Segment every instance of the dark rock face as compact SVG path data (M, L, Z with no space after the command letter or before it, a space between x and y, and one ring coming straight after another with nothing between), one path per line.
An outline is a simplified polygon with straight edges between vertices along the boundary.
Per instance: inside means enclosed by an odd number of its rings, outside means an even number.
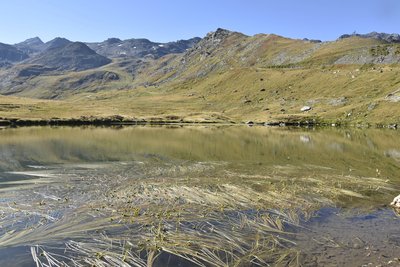
M110 38L105 41L103 42L109 45L116 44L118 44L123 43L121 42L123 41L118 38Z
M33 37L35 38L31 38L19 43L18 43L13 46L20 50L29 55L30 55L41 52L45 47L45 45L42 40L38 37Z
M214 32L211 32L207 34L205 38L203 40L205 41L209 41L214 42L214 43L219 42L227 37L232 34L234 33L230 31L225 29L219 28Z
M9 62L1 62L0 60L0 68L7 69L12 67L13 65Z
M17 77L31 77L38 76L47 72L53 71L56 69L52 68L46 67L39 65L31 65L22 69L18 72Z
M247 36L239 32L235 32L220 28L213 32L209 32L206 36L197 43L184 54L181 60L181 66L185 66L189 64L197 64L192 59L200 55L201 60L217 55L221 59L225 57L227 51L234 51L235 48L232 49L232 44L238 42L242 38ZM201 71L197 72L197 77L204 77L209 72L218 68L224 64L224 60L220 60L218 64L209 65Z
M45 43L43 47L43 50L45 50L57 48L63 47L71 43L73 43L67 39L58 37L54 39Z
M322 41L317 39L311 39L305 38L302 40L307 42L314 43L322 43Z
M21 61L29 57L28 56L28 55L22 51L18 50L18 49L11 45L0 43L0 62L16 62Z
M88 46L99 54L110 58L127 57L137 57L135 58L147 57L158 58L168 54L175 53L181 53L185 51L193 46L200 41L200 38L194 38L187 40L182 40L174 42L164 43L158 43L152 42L146 39L135 39L121 40L117 38L110 38L103 42L97 43L87 43Z
M102 70L99 70L91 72L91 71L79 73L80 74L64 76L63 78L58 79L56 83L52 84L50 91L46 92L39 96L40 98L49 99L60 99L66 94L72 93L72 94L83 91L88 92L97 92L102 90L109 89L109 84L120 79L118 74L114 72ZM3 94L13 94L22 92L26 89L26 85L30 83L31 81L35 82L35 79L30 79L31 77L21 77L15 80L12 86L9 90L1 89L0 85L0 92ZM53 73L46 73L46 75L50 75ZM16 83L17 80L21 81L20 83ZM0 82L1 85L1 79Z
M222 42L231 36L235 35L238 36L246 36L242 34L237 32L233 32L225 29L219 28L214 32L210 32L202 39L191 48L186 54L189 55L198 52L207 56L211 54L213 50L219 47Z
M89 69L99 67L107 64L111 62L111 60L105 57L98 54L83 43L79 42L70 42L63 46L61 43L65 43L63 39L61 42L54 43L48 48L36 57L32 58L29 62L33 64L41 65L59 70L72 70L77 71Z
M400 34L390 34L386 33L370 32L372 33L363 34L359 34L355 33L351 34L345 34L340 36L339 39L343 39L353 37L369 38L381 40L390 43L400 43Z
M60 81L62 83L68 84L67 88L81 88L91 84L91 83L95 82L99 82L103 83L115 81L119 80L119 76L117 73L109 71L97 71L95 72L90 74L82 77L76 80L65 79Z

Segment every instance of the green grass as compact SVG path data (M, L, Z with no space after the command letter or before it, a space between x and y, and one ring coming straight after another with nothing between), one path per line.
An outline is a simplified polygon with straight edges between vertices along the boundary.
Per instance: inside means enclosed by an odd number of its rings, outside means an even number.
M337 66L327 68L303 69L290 69L246 68L236 69L219 74L212 74L203 79L185 81L162 87L138 87L134 89L112 90L93 93L82 93L57 101L34 100L25 98L7 97L0 97L0 117L12 118L47 119L54 117L63 118L77 118L84 116L106 117L120 114L128 118L161 119L167 120L171 115L189 121L200 121L209 120L238 122L249 120L262 122L292 119L315 118L322 121L348 123L399 123L398 115L399 107L397 103L389 102L385 98L388 94L400 88L400 67L383 67L383 72L378 69L362 68L358 66ZM306 113L299 112L303 105L310 105L313 109ZM345 98L345 103L334 105L334 99ZM371 103L375 103L375 109L367 109Z
M335 65L336 61L344 56L358 57L370 52L375 56L385 56L388 52L388 46L377 40L353 37L333 42L318 44L285 38L274 35L258 35L250 37L234 33L217 46L206 47L207 53L203 51L194 51L189 56L175 55L168 55L156 61L149 61L132 75L116 60L111 64L95 70L68 73L56 76L41 76L29 79L24 84L29 88L18 95L24 97L48 97L56 95L61 99L57 101L44 101L21 98L0 98L0 102L4 106L0 110L0 117L48 119L52 117L67 118L78 118L82 116L107 117L121 114L128 119L165 120L173 119L189 121L231 121L240 122L250 120L260 122L295 120L316 120L329 123L362 124L377 124L400 123L398 115L400 111L397 103L387 101L386 96L400 88L400 68L398 64L388 65L375 64L352 65ZM115 71L121 78L117 81L106 82L96 81L78 90L62 89L62 81L72 83L98 70ZM299 111L304 104L311 106L312 110L304 113ZM17 103L18 108L5 105ZM345 99L340 103L339 99Z

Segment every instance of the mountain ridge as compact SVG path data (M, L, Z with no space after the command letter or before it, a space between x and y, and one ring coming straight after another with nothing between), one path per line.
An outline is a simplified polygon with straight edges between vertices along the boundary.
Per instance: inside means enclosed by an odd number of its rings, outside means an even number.
M112 61L105 57L98 54L83 43L79 42L73 42L67 41L62 40L62 41L55 43L51 43L39 56L27 61L27 63L45 66L48 67L63 71L67 70L78 71L99 67L110 63Z
M13 46L8 44L0 43L0 62L6 62L11 63L21 61L29 57L27 54L22 51L19 50Z
M100 45L109 56L109 62L103 65L80 69L75 67L61 68L49 61L37 61L28 59L0 69L0 94L32 98L55 99L85 106L93 105L94 109L73 113L86 116L97 115L102 116L111 115L159 118L176 117L190 119L213 120L217 117L226 120L284 121L301 119L330 121L336 124L349 121L372 122L391 121L400 123L396 116L397 104L400 81L400 44L379 38L354 35L327 42L304 39L293 39L273 34L258 34L251 36L219 28L200 39L187 40L183 43L176 42L178 54L172 49L167 53L156 52L166 47L153 47L157 44L145 39L121 40L117 38L110 38L100 43L89 44L94 48ZM58 51L52 58L59 59L68 54L73 56L74 48L64 53L60 46L35 55L34 59L40 59L44 52ZM93 55L100 56L100 47L97 51L78 41L80 48ZM122 56L117 53L125 45L134 52ZM138 49L140 43L143 52L138 53L133 49ZM304 112L300 109L304 106L311 107ZM65 111L57 116L67 116Z
M347 34L342 35L337 39L343 39L351 37L371 38L375 39L382 40L388 43L400 43L400 34L394 33L391 34L387 33L369 32L371 33L361 34L357 33Z

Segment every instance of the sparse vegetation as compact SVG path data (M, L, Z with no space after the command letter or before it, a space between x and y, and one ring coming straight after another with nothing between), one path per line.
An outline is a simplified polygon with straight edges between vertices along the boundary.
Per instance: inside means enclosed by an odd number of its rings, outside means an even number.
M83 241L68 241L65 245L65 255L61 257L51 252L51 248L42 247L32 248L32 254L37 263L52 260L59 263L73 261L83 265L87 263L98 265L119 262L148 264L160 255L166 253L192 262L199 266L206 264L217 266L235 265L244 262L253 262L259 265L296 262L299 254L294 245L286 228L298 227L299 215L296 210L308 215L320 205L330 205L329 199L346 196L363 198L362 194L349 190L348 177L323 180L287 180L283 177L258 176L231 173L225 177L212 178L200 177L192 182L186 179L167 177L135 181L135 185L126 184L129 177L119 177L118 182L124 181L121 187L111 188L118 181L109 182L111 177L95 175L91 178L92 182L108 185L106 192L91 200L88 206L79 204L79 216L75 216L75 220L67 222L46 216L47 207L39 204L30 208L17 207L23 210L1 220L3 226L9 225L15 220L20 220L28 214L42 214L43 218L37 225L30 223L28 228L6 236L0 240L1 245L17 244L21 241L38 243L50 233L53 241L64 238L75 239ZM119 237L103 235L99 237L93 232L93 239L83 238L80 233L91 232L96 229L117 232ZM372 179L366 183L363 179L365 189L372 187L386 188L385 182ZM359 187L359 182L355 179L351 179L352 186ZM98 218L86 224L89 217L85 213ZM65 203L50 202L51 208ZM305 196L314 195L314 201L309 201ZM91 192L86 188L82 188L87 194ZM144 250L146 256L140 256ZM48 230L46 225L53 225ZM67 230L56 230L60 227ZM338 183L341 188L335 188ZM302 192L306 187L308 192ZM33 234L30 229L35 229ZM248 210L254 210L253 214Z
M335 61L346 57L357 58L360 52L370 48L377 56L386 54L389 46L378 40L355 37L346 38L336 42L317 44L289 39L274 35L259 35L250 37L237 33L227 33L222 30L218 33L223 41L216 45L205 40L199 41L202 48L212 52L212 56L203 56L202 50L190 50L184 55L167 55L155 61L147 59L140 60L114 59L112 63L101 68L77 72L69 72L57 75L41 75L27 79L21 78L13 89L19 91L18 95L25 98L0 97L0 102L4 104L0 110L0 117L29 119L72 118L79 119L83 118L100 119L117 115L129 120L146 120L171 121L172 117L184 122L241 122L245 121L266 122L309 120L343 124L353 123L378 124L399 123L397 113L392 111L398 109L396 104L385 100L385 96L398 89L396 85L400 83L399 68L396 64L389 66L369 63L337 65ZM346 103L339 107L330 104L332 99L346 97ZM301 113L300 108L310 102L314 103L311 112ZM106 79L98 73L110 73L119 79ZM371 101L378 104L376 109L370 110L366 108ZM59 99L50 101L27 99L39 98ZM351 116L345 116L350 110L354 110ZM4 69L0 75L7 75Z
M393 194L395 178L388 180L398 169L394 166L383 171L382 167L393 161L380 150L391 146L397 137L390 132L383 138L376 138L382 133L374 131L368 132L368 139L380 148L375 155L380 158L373 166L365 165L370 159L353 160L356 156L372 150L363 144L365 131L337 131L330 134L255 128L228 127L215 134L215 128L198 127L170 129L141 128L115 130L107 129L80 130L76 129L54 129L49 133L43 128L14 129L4 133L0 141L2 146L19 142L22 149L29 144L31 153L36 155L41 151L41 162L61 162L47 168L30 171L32 178L25 186L12 187L2 191L1 213L0 246L32 245L31 252L34 260L39 264L83 266L88 264L103 265L149 266L161 258L170 256L179 261L191 261L194 265L233 266L252 262L261 266L268 264L297 265L300 260L301 250L294 241L295 231L302 231L302 223L310 218L321 207L366 207ZM117 158L123 161L86 164L61 164L64 160L75 159L75 148L80 154L91 155L92 160ZM338 147L346 147L345 158L331 159L332 149L326 144L334 144ZM304 150L304 142L313 142L321 153ZM61 139L69 149L56 152ZM243 150L243 143L237 140L254 140L246 142L248 149ZM271 147L280 152L272 154L266 152ZM313 165L306 164L303 157L307 157ZM188 143L193 150L188 154ZM255 164L258 162L270 162L270 164ZM352 140L342 135L352 135ZM354 170L348 170L349 162ZM323 166L328 162L330 167Z
M370 50L370 54L375 57L381 56L385 56L389 55L389 47L385 45L379 45L375 47L372 47Z
M396 46L395 53L394 51L395 55L400 55L400 46L398 46L400 45Z

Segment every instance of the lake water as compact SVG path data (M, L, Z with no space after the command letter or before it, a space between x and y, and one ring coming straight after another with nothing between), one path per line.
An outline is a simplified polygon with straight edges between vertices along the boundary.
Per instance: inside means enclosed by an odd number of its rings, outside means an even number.
M293 266L355 266L400 266L400 218L388 205L400 192L400 132L394 130L326 128L320 129L231 126L194 126L152 127L142 126L113 128L32 127L0 130L0 266L263 266L270 265Z

